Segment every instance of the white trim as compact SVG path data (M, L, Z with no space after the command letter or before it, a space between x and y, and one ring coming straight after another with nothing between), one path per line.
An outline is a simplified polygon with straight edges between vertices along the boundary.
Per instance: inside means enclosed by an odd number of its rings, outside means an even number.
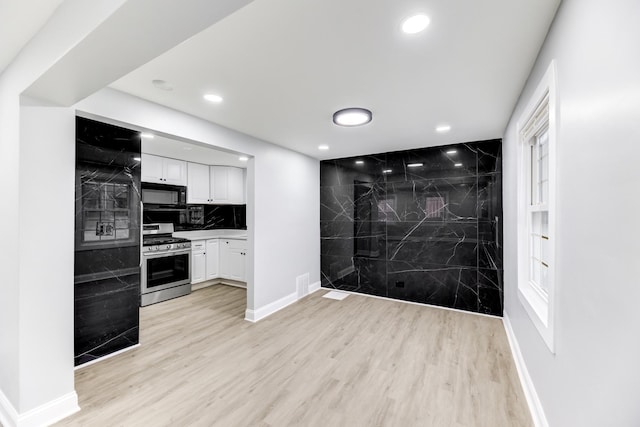
M297 291L291 294L290 294L262 307L255 310L247 309L245 313L245 320L252 322L256 322L263 319L268 316L298 301L298 296Z
M138 347L140 347L140 343L134 345L117 351L101 357L97 359L92 360L80 365L74 367L74 370L78 370L80 369L94 364L105 360L118 355L134 349Z
M0 389L0 421L4 427L38 427L50 425L63 419L80 410L77 394L73 391L23 413L19 414L11 403Z
M544 411L543 407L527 368L509 318L506 310L503 314L503 323L521 384L524 392L535 427L549 427Z
M555 279L557 269L555 253L556 235L556 189L557 185L556 166L556 158L558 126L557 90L556 85L556 60L552 60L537 86L517 124L516 137L518 148L518 169L517 198L517 238L518 256L517 263L518 285L518 298L545 343L551 352L555 354L555 322L557 285ZM528 177L530 166L525 160L525 150L529 149L529 144L522 140L522 133L546 97L548 105L548 143L549 167L548 176L549 182L548 213L549 217L548 230L550 240L548 257L550 264L548 271L548 288L547 300L540 298L529 282L530 278L529 273L529 241L530 217L527 207L529 203Z
M309 295L321 289L321 281L318 281L309 285Z
M337 291L350 294L356 295L388 301L421 306L425 307L434 308L460 313L480 316L501 319L501 317L494 315L482 313L463 310L441 306L416 302L397 299L373 295L334 288L323 287L322 289L330 291Z

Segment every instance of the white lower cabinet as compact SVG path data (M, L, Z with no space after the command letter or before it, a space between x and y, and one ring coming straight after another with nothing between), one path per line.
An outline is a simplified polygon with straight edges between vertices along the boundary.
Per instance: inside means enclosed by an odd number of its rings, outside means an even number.
M246 282L246 258L247 244L245 240L220 239L220 277L238 281Z
M206 241L206 279L209 280L214 279L219 277L219 239L210 239Z
M191 283L193 284L202 282L206 280L206 269L207 263L206 244L204 240L199 241L192 241L191 271Z
M246 240L224 239L209 239L205 240L192 241L192 257L191 266L192 284L200 283L206 280L219 279L225 279L242 282L246 282L246 262L247 244Z

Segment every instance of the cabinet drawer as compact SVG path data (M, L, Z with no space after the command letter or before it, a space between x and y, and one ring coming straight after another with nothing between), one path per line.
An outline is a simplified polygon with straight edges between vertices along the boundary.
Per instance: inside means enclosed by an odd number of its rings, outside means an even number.
M206 247L206 242L203 240L199 241L192 241L191 244L192 252L204 251Z

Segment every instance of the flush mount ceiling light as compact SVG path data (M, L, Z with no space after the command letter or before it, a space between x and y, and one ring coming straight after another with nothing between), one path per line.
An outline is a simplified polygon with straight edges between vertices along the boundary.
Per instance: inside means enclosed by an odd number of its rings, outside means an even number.
M154 137L154 135L150 133L144 133L144 132L139 135L143 138L149 139L153 139Z
M402 26L402 31L407 34L415 34L421 32L426 29L430 22L430 18L426 15L422 14L418 14L408 18L403 21Z
M246 156L241 156L240 155L239 160L244 162L248 161L248 157Z
M348 127L358 126L363 125L369 123L372 119L372 113L370 110L362 108L348 108L337 111L333 115L333 121L336 125Z
M440 125L435 128L436 132L441 133L445 133L450 131L451 130L451 126L449 125Z
M320 150L328 150L329 148L329 146L327 145L319 145L318 148Z
M360 165L364 164L364 161L362 160L356 160L355 163L356 165Z
M220 103L224 100L223 99L220 95L214 94L206 94L202 97L206 100L213 103Z

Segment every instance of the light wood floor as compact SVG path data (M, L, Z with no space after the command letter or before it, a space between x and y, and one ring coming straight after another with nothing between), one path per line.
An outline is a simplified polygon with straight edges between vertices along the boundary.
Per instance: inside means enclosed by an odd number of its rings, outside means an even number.
M500 319L351 295L341 302L320 297L327 291L321 290L255 324L243 321L246 290L220 285L197 290L188 296L143 308L141 312L141 347L76 371L76 386L82 411L58 424L62 426L347 426L489 426L493 427L532 426L531 420Z

